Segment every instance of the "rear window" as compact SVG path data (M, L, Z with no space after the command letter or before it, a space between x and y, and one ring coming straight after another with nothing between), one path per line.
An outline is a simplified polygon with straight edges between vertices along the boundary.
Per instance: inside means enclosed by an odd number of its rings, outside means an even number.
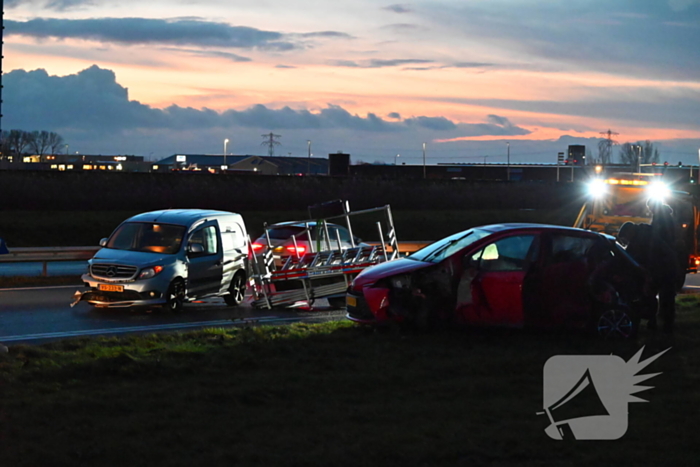
M289 227L277 227L269 229L268 232L271 239L280 240L285 240L289 238L294 235L297 240L307 240L307 233L299 234L306 229L302 227Z

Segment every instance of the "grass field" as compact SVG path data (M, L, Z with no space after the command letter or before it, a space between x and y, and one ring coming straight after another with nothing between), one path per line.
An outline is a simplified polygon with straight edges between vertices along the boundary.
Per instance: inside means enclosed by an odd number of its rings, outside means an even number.
M423 334L381 334L343 322L283 327L256 327L134 337L71 340L39 346L13 346L8 354L0 354L0 466L191 466L195 465L296 466L581 466L697 465L700 454L698 408L700 404L700 314L697 296L680 296L678 330L673 336L643 332L637 342L598 341L581 335L468 330ZM645 384L655 387L638 395L650 402L629 404L629 429L623 438L615 441L553 441L543 433L549 421L535 412L542 411L543 365L553 355L618 355L627 360L644 345L644 359L671 346L671 350L642 372L661 374Z

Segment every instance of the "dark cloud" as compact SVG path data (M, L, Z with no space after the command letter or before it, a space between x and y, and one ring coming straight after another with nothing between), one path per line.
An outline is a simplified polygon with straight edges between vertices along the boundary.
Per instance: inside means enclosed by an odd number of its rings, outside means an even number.
M612 87L604 88L585 88L571 89L572 96L584 95L586 97L572 97L569 101L496 99L451 98L438 99L447 102L482 106L486 108L497 108L509 111L513 110L555 115L565 115L586 118L599 118L626 122L631 125L652 125L656 127L696 129L700 126L700 91L679 85L678 87L663 88L647 87L638 87L633 89Z
M360 67L360 66L357 62L348 60L337 60L330 63L334 66L343 67Z
M505 117L491 114L487 116L488 123L484 124L459 124L458 128L462 136L482 136L486 135L499 136L521 136L531 134L531 131L514 125Z
M635 1L571 0L552 4L544 8L536 2L519 2L507 8L492 2L462 2L456 6L429 10L427 17L453 40L460 38L485 43L520 56L523 60L543 64L556 64L563 71L590 70L637 77L696 80L700 73L700 50L698 44L698 29L693 27L677 27L674 23L700 24L700 2L686 2L685 8L672 8L667 1Z
M334 31L321 31L319 32L314 32L298 34L300 36L306 38L333 38L352 39L355 37L346 33Z
M5 0L4 3L4 7L8 9L12 9L18 6L22 3L26 3L26 0Z
M491 114L492 115L488 115L488 119L490 123L501 126L506 127L512 126L508 119L506 118Z
M364 60L359 62L347 60L339 60L331 62L332 66L345 67L374 68L394 67L413 64L422 64L433 63L433 60L417 59L371 59L369 60Z
M71 10L85 6L91 6L97 3L93 0L51 0L46 3L45 6L46 9L58 11L64 11Z
M276 32L193 19L174 19L170 20L137 18L104 18L75 20L61 19L35 19L23 22L5 20L6 36L18 35L40 39L52 38L59 39L81 39L107 43L132 44L164 44L209 47L257 48L283 51L297 48L298 45L287 40L283 34Z
M390 121L371 113L364 117L351 113L339 106L331 104L317 112L289 108L273 109L259 104L244 110L228 110L222 113L207 109L186 108L175 105L162 109L156 109L129 99L127 89L117 83L114 72L93 66L76 74L62 77L48 75L44 70L26 71L17 69L4 75L6 124L14 128L109 132L128 130L156 129L173 131L231 127L266 128L274 130L289 129L340 129L354 131L385 133L403 132L416 129L432 131L477 134L523 134L504 117L489 116L489 124L457 124L443 117L416 116L403 120L397 112L389 114Z
M220 58L228 60L234 62L249 62L253 60L251 58L235 54L229 52L210 50L189 49L167 48L162 49L179 53L183 53L195 56L206 57Z
M395 24L391 24L384 26L383 25L383 29L392 29L398 31L413 31L420 28L419 27L419 26L415 24L405 23L397 23Z
M445 68L449 67L462 68L484 68L497 66L493 63L479 62L456 62L451 65L445 66Z
M406 124L410 126L416 125L427 129L441 131L449 130L453 130L458 127L451 121L443 117L426 117L417 117L404 120Z
M288 65L279 64L275 66L275 68L282 69L295 69L298 67L294 66Z
M382 9L396 13L402 14L405 13L409 13L413 11L410 7L404 4L394 4L387 6L382 8Z

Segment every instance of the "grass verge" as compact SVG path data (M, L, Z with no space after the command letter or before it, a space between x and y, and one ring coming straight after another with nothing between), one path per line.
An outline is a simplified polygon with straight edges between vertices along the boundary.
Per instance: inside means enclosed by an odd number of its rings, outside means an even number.
M700 404L700 318L698 296L680 298L678 329L673 336L643 332L637 342L600 341L574 334L537 334L509 331L459 331L420 335L381 335L345 322L279 327L254 327L132 337L70 340L38 346L15 346L0 356L0 465L17 466L225 465L346 466L474 466L657 465L661 456L668 465L695 465L700 452L697 435L700 423L695 415ZM671 350L642 373L663 372L645 385L656 387L639 395L650 403L629 405L629 426L626 435L617 441L557 442L546 437L547 418L534 414L542 410L543 365L553 355L618 355L627 360L644 345L644 359L671 346Z

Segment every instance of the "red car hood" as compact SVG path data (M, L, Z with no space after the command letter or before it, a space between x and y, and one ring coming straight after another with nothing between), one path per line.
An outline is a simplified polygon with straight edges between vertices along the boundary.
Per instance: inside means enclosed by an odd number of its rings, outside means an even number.
M400 274L407 273L435 265L434 263L413 260L403 258L378 264L363 270L353 281L356 286L363 286L372 284L383 278L394 276Z

